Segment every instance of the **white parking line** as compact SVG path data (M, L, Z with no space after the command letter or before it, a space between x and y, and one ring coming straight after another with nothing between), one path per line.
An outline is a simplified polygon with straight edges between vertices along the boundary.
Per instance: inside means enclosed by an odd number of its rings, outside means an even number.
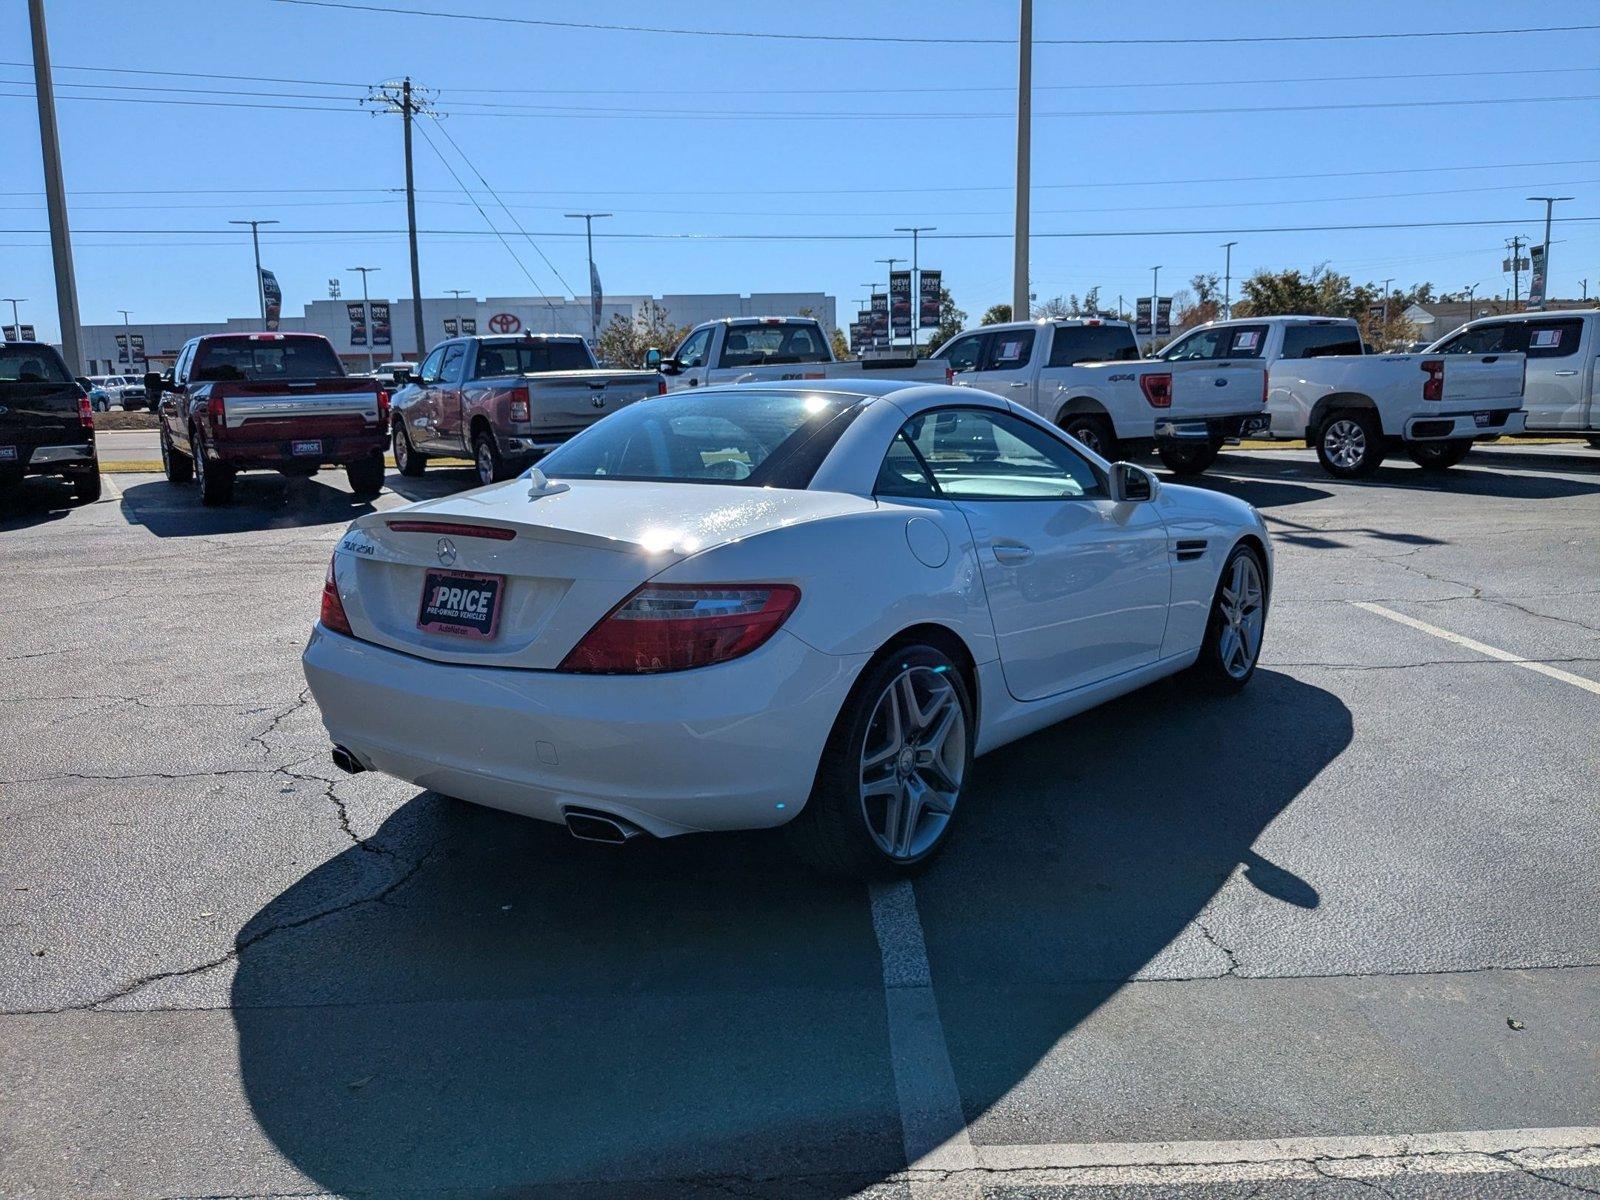
M110 475L102 474L102 484L105 489L109 491L113 499L121 499L123 493L120 487Z
M1438 627L1375 603L1351 601L1354 606L1489 657L1536 672L1572 685L1600 696L1600 683L1559 669L1544 663L1536 662Z

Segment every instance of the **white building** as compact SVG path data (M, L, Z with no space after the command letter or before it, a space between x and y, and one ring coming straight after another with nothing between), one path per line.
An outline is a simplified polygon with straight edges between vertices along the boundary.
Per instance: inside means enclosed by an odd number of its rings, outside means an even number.
M590 318L588 298L521 296L478 299L428 298L423 299L424 335L429 345L445 338L450 327L459 331L461 319L475 320L478 333L533 331L590 334ZM830 333L836 326L836 299L822 292L734 294L670 294L659 297L631 295L605 297L602 307L601 329L617 315L630 320L647 304L659 305L670 322L683 327L726 316L792 315L805 313L818 319ZM83 352L88 361L88 374L137 373L145 368L121 358L116 338L125 332L142 336L151 369L170 363L185 342L201 334L261 331L261 321L255 317L237 317L215 322L83 326ZM283 315L279 330L321 333L329 339L349 367L365 367L369 347L355 343L349 305L360 308L361 300L317 300L305 306L301 316ZM389 305L390 344L370 347L375 361L417 359L411 300L389 301L376 296L371 303Z

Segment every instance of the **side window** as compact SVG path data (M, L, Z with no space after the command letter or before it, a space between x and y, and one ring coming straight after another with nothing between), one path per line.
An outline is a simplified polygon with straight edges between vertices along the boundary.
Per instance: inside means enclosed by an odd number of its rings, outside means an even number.
M686 368L703 366L713 330L710 326L691 335L679 348L675 356L680 366Z
M997 332L990 340L989 351L982 369L991 370L1013 370L1026 366L1031 358L1036 329Z
M982 359L984 344L989 334L976 333L958 338L937 356L946 362L949 368L956 374L977 369Z
M902 433L926 465L940 494L952 500L1029 500L1098 497L1106 495L1101 479L1089 462L1052 434L1010 413L980 409L946 409L925 414L907 423Z
M440 367L444 353L443 347L432 352L424 361L417 373L418 383L432 383L438 380Z
M1281 357L1285 359L1299 359L1338 355L1361 355L1362 349L1358 331L1353 326L1329 325L1290 325L1285 327L1283 348Z
M1582 319L1577 319L1526 322L1527 337L1526 352L1529 358L1553 358L1570 356L1577 352L1582 334Z
M1512 322L1495 322L1464 330L1440 347L1440 352L1447 354L1494 354L1512 352L1521 349L1519 333Z
M461 343L455 343L446 347L440 370L442 383L449 385L459 384L462 380L465 358L465 346Z
M174 382L181 384L187 383L190 368L195 354L196 344L191 341L182 348L174 367Z
M903 429L895 438L880 468L874 491L876 495L897 497L934 498L939 494L937 488Z

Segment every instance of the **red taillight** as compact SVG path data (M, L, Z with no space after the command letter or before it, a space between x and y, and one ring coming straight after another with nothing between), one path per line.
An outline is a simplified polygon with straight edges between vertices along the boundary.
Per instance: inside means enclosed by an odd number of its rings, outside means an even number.
M520 387L509 390L509 419L513 422L527 422L531 420L529 390L525 387Z
M658 388L657 395L666 395L668 392L668 387L666 378L662 377L658 379Z
M342 605L337 586L335 566L336 558L330 559L321 599L320 623L329 630L349 636L354 635Z
M80 423L83 427L92 429L94 426L92 405L86 396L80 396L78 402L78 412Z
M213 429L222 429L225 424L225 402L223 396L214 391L208 402L208 414L210 423Z
M565 658L558 669L568 672L641 674L685 670L731 660L757 649L781 626L800 600L799 588L781 584L696 585L646 584L635 591L596 625Z
M1438 402L1443 401L1445 363L1441 360L1425 360L1419 367L1427 376L1422 388L1422 397L1425 401Z
M953 384L955 372L952 367L947 366L945 369L945 381L947 385Z
M380 388L377 393L378 421L380 428L386 427L389 418L391 401L389 391Z
M516 531L512 529L452 522L420 520L394 520L386 522L390 531L420 533L454 537L481 538L492 540L507 541L515 539Z
M1139 383L1146 400L1153 408L1170 408L1172 401L1172 375L1168 373L1153 373L1140 376Z

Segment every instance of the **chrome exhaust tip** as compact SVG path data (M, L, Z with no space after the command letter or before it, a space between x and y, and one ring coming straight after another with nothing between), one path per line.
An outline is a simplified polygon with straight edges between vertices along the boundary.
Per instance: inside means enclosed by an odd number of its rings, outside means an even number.
M637 826L624 820L601 813L576 809L565 812L565 824L570 834L578 840L616 845L621 845L645 832Z
M351 775L363 773L367 769L356 757L352 752L343 746L335 745L331 753L332 760L339 769Z

